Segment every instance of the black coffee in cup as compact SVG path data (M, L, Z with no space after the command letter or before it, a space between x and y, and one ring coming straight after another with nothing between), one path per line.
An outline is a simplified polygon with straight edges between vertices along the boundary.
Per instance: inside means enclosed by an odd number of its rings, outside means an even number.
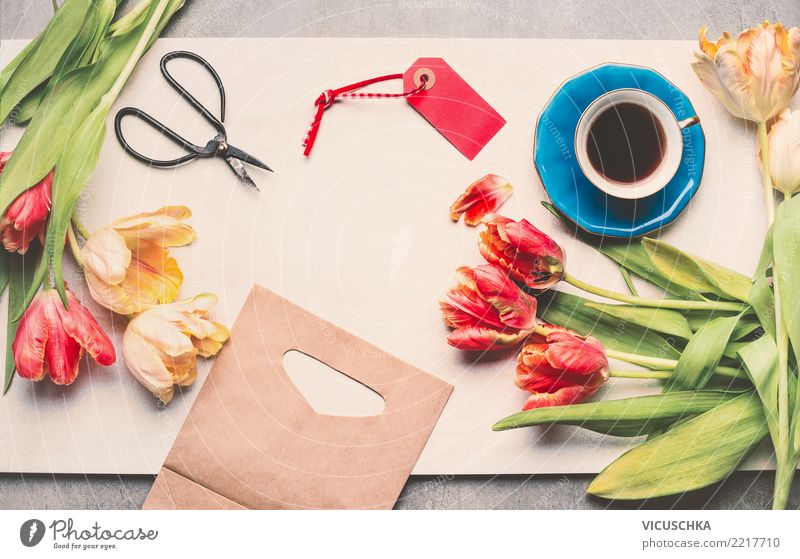
M664 130L658 118L646 107L634 102L620 102L602 110L591 123L586 140L587 155L591 164L597 172L607 179L622 184L633 184L646 178L658 169L664 157L666 146L666 138Z

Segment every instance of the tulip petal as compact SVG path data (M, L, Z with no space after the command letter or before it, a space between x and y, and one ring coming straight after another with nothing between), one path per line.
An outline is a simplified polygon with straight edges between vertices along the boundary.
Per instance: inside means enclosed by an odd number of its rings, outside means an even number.
M153 242L165 247L174 247L188 245L196 239L196 232L191 226L181 221L191 217L191 212L189 208L184 206L165 206L154 212L142 213L115 221L111 226L115 229L129 241L139 241L143 240Z
M45 351L47 345L49 334L48 318L44 311L44 303L42 297L36 297L21 318L19 324L15 339L12 345L16 368L20 376L29 380L36 381L42 380L46 374L44 367Z
M115 348L112 341L101 328L94 317L80 302L72 292L67 292L69 308L65 309L58 301L54 303L64 330L73 339L82 347L86 349L90 356L100 365L108 366L114 363L116 359Z
M501 332L490 328L480 327L464 327L452 331L448 336L447 340L450 345L458 349L469 351L490 351L503 350L517 345L526 339L530 332L510 330Z
M124 279L132 258L132 253L126 244L125 238L112 228L104 228L95 232L87 241L81 251L81 256L85 270L89 271L100 281L107 284L119 285Z
M523 411L545 407L568 405L581 402L587 399L597 391L599 387L577 386L569 386L559 389L553 393L545 392L531 394L523 406Z
M549 362L554 368L580 375L589 375L603 370L608 371L608 361L602 344L594 338L588 337L584 339L570 333L562 332L556 332L548 335L549 348L546 354Z
M165 404L170 402L174 394L173 377L163 362L159 353L154 346L129 328L125 333L123 339L123 355L127 366L136 379Z
M83 349L77 341L60 328L51 328L46 354L46 358L50 377L53 383L63 385L70 385L77 377L79 370L80 361L83 355Z
M44 179L21 194L11 203L0 221L0 228L2 228L3 244L7 251L25 254L29 248L30 242L42 233L51 207L51 188L54 174L52 170Z
M720 52L716 61L703 54L695 54L696 61L691 64L696 75L707 89L718 98L730 113L740 118L754 120L751 109L752 103L748 102L749 95L747 91L749 84L749 79L744 70L744 61L734 47L726 46L724 55L720 58Z
M174 311L157 306L141 314L130 323L128 328L133 330L145 340L167 355L174 357L192 351L194 348L189 337L185 334L174 324L174 320L180 320L182 317Z
M85 276L92 298L102 306L115 312L122 315L131 315L140 311L139 305L135 305L122 286L110 284L103 281L99 278L89 269L84 269Z
M761 108L760 114L761 120L765 121L784 108L777 106L780 101L779 97L783 94L782 88L779 84L788 77L783 71L784 67L782 54L776 37L775 26L759 26L755 30L745 52L745 62L748 72L751 76L751 90L754 100L755 107Z
M787 108L780 115L769 131L769 145L768 156L770 173L775 187L790 196L800 191L800 110L792 110Z
M536 327L536 319L537 301L534 297L523 291L512 281L508 277L503 270L493 265L475 267L474 276L477 289L481 294L499 313L499 318L502 323L512 328L523 330L529 330Z
M5 214L8 220L13 223L16 230L22 230L43 222L48 216L51 205L51 190L54 174L52 170L48 175L37 184L26 190L15 199L9 206Z
M508 179L493 174L489 174L484 177L470 184L462 195L451 205L450 212L451 219L456 222L463 213L465 225L474 226L479 224L483 217L498 210L512 194L513 187Z
M134 257L131 262L121 286L128 296L130 300L134 301L138 312L158 304L169 303L177 298L183 279L182 273L175 259L168 256L167 251L156 244L149 241L141 240L133 251Z

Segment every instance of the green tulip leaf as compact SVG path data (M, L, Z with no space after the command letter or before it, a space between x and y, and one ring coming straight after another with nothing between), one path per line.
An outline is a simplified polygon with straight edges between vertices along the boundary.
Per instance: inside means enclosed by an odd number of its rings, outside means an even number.
M26 255L10 254L6 253L9 267L8 287L9 291L7 335L4 373L3 394L7 392L13 379L15 367L12 345L17 333L18 323L18 318L14 317L15 311L21 304L21 300L31 284L34 280L34 270L38 257L38 250L32 244Z
M56 167L52 190L52 209L47 229L46 254L50 261L56 286L65 307L68 306L62 271L62 260L67 230L84 185L95 168L99 158L106 130L105 121L111 104L98 106L83 123L64 152Z
M574 330L582 335L593 335L609 348L619 351L655 357L677 359L680 353L665 337L644 327L610 315L588 306L593 301L574 295L557 291L549 291L538 296L539 315L544 321Z
M590 494L608 499L632 500L646 499L682 493L704 487L725 479L759 443L768 432L762 406L753 392L747 392L678 425L624 454L604 469L593 481L587 490Z
M168 20L183 4L183 0L163 0L148 4L147 17L137 19L138 25L117 34L103 42L101 53L96 62L69 71L51 90L41 104L16 147L13 155L0 177L0 215L23 192L46 176L55 166L74 135L99 103L101 98L110 90L128 63L153 14L165 8L150 37L145 38L150 45Z
M4 292L7 286L9 281L10 269L11 261L10 263L11 255L7 250L0 249L0 296Z
M777 358L777 347L771 335L765 335L741 348L738 352L744 365L745 370L755 387L764 408L764 413L773 442L777 449L778 439L778 420L777 416L778 404L778 381Z
M757 267L753 277L753 284L749 295L750 303L764 330L774 338L776 334L775 327L775 318L774 295L770 281L769 273L773 262L773 248L774 222L765 238Z
M722 357L733 332L740 320L740 315L730 317L720 317L709 322L697 331L692 337L678 360L677 366L665 383L665 391L680 390L690 390L703 388L713 374Z
M697 293L671 280L668 276L663 274L651 261L640 241L624 242L604 240L597 248L600 252L639 277L675 296L685 299L699 299Z
M685 299L702 299L696 293L673 282L654 267L647 253L642 246L640 241L614 240L608 238L586 235L579 229L548 201L542 201L541 204L578 236L585 243L616 262L624 270L630 272L673 295ZM628 273L623 272L623 276L632 294L637 295Z
M761 276L754 282L750 292L750 303L763 329L773 337L776 335L775 328L775 316L774 295L769 277Z
M723 354L723 358L727 358L728 360L732 360L736 363L728 363L729 365L734 366L738 364L740 360L739 352L742 348L747 346L751 342L747 341L730 341L727 345Z
M783 202L779 205L774 226L773 239L774 266L779 289L781 314L795 357L795 362L800 364L800 195Z
M493 427L494 432L540 425L560 424L577 426L600 433L623 437L632 437L646 434L663 429L684 417L701 414L737 396L740 393L717 391L688 391L578 404L540 408L514 414L496 423Z
M64 54L71 48L77 48L82 52L84 45L74 45L74 40L81 32L88 20L92 19L90 11L93 7L92 0L66 0L57 11L44 30L31 44L31 48L26 50L21 58L13 60L11 64L13 70L8 72L4 69L4 76L0 77L0 122L4 121L16 105L35 88L50 77Z
M642 244L652 263L665 277L678 284L697 293L713 294L728 299L733 299L748 302L752 282L747 276L701 258L686 253L667 243L649 238L643 238Z
M679 312L674 310L619 304L609 304L589 302L587 306L610 316L665 334L678 337L687 340L692 337L693 332L686 318Z
M741 318L731 334L731 340L738 341L754 334L762 327L760 320L756 316L748 315Z
M635 296L639 296L638 292L634 284L630 273L626 267L620 266L620 273L622 276L631 295Z

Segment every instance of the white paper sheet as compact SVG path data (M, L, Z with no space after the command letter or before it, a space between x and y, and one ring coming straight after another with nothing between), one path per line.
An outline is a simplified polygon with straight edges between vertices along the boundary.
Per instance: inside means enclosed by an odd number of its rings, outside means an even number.
M558 85L573 74L603 62L616 61L651 66L665 75L690 96L702 120L707 139L707 158L700 192L676 224L662 232L662 239L748 274L756 262L766 224L756 160L754 126L734 119L703 89L689 67L695 43L679 41L612 41L411 39L161 39L142 60L111 113L103 154L78 209L91 231L121 216L181 203L193 209L198 242L174 252L185 275L183 297L210 290L222 298L215 316L230 325L253 282L258 282L360 336L456 385L454 392L414 472L420 474L484 474L597 472L628 447L631 441L597 435L575 428L528 429L494 434L489 426L521 407L526 395L513 386L514 353L474 365L445 343L446 332L437 305L457 266L482 262L476 246L477 230L450 221L447 208L469 183L491 171L510 178L516 190L501 212L513 218L525 217L558 240L566 250L572 275L618 290L625 288L615 266L573 237L538 202L546 197L532 164L533 129L537 115ZM10 472L157 473L209 367L203 363L198 382L164 409L131 377L120 360L110 369L84 364L77 382L67 388L17 379L0 402L0 470ZM175 49L192 50L207 58L221 74L228 96L227 123L230 142L264 159L277 173L251 171L262 193L244 188L221 160L203 160L175 170L150 169L124 154L112 132L115 110L128 105L138 106L200 144L214 134L162 79L157 66L161 55ZM324 89L391 72L402 72L419 56L442 56L509 122L474 161L469 162L402 100L344 101L326 114L311 158L303 158L300 147L316 96ZM71 269L71 287L118 343L126 322L92 303L85 285ZM598 397L621 397L658 389L647 381L612 380ZM187 82L215 107L208 79ZM21 131L5 128L2 148L13 149ZM25 44L12 40L1 44L5 62ZM168 143L152 142L151 153L175 153ZM384 84L380 91L400 91L400 82ZM762 457L750 459L748 467L765 467Z

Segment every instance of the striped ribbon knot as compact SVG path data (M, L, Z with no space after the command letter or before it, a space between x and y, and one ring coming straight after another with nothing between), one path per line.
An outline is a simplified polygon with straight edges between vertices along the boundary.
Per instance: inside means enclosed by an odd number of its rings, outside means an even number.
M307 132L303 141L304 155L309 155L316 139L324 112L338 99L374 99L405 98L425 89L427 78L422 75L420 85L412 90L400 93L360 92L355 91L378 82L404 78L402 74L391 74L362 81L336 89L325 89L315 101L315 110Z

